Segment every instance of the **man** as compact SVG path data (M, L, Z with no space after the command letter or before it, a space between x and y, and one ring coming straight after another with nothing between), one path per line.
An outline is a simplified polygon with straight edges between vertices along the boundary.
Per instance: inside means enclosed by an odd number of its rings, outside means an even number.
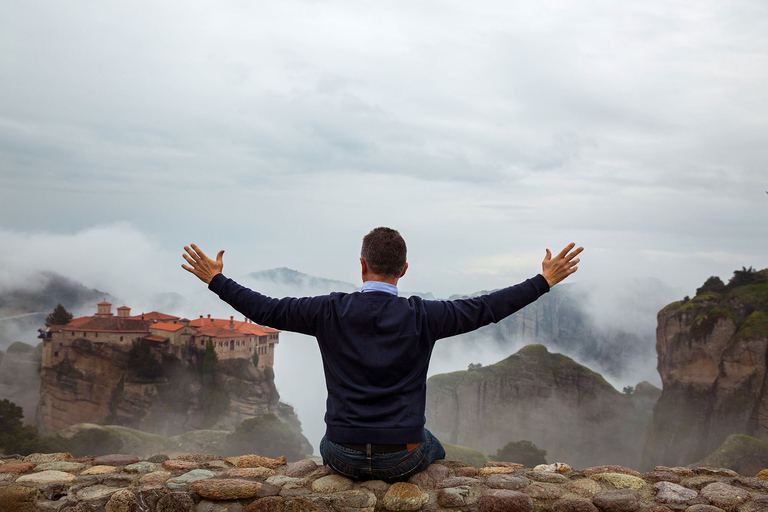
M542 266L542 273L517 285L467 300L447 301L427 301L418 297L402 298L397 296L397 285L408 269L405 241L395 229L379 227L364 237L360 258L363 284L360 292L300 298L270 298L241 286L223 275L223 249L213 261L193 244L185 249L183 268L207 283L210 289L241 313L261 325L315 336L320 347L328 393L325 418L327 429L319 447L323 461L340 474L359 480L379 479L391 482L403 480L445 456L445 451L437 439L425 428L426 376L433 346L438 339L461 334L502 319L534 301L553 286L577 270L578 254L584 249L571 244L553 258L548 248Z

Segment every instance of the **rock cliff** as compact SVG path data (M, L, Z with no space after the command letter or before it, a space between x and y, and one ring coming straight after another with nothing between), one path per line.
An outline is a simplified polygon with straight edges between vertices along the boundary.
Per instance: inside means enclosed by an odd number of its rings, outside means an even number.
M493 454L510 441L527 440L548 451L547 458L582 467L607 463L617 463L631 466L639 463L651 420L651 410L658 397L658 389L647 383L640 383L633 395L618 392L598 374L562 355L548 352L543 345L529 345L499 363L477 369L433 376L428 380L427 397L427 427L439 438L449 443L471 447L487 454Z
M658 369L663 385L662 395L654 409L652 430L646 447L642 467L649 467L653 464L689 465L717 449L732 434L744 434L764 441L768 440L766 362L768 355L768 269L757 272L751 269L734 272L734 277L726 286L719 278L711 277L693 298L673 303L659 312L657 334Z
M137 377L128 368L129 355L125 347L113 344L104 344L97 346L87 339L79 339L74 342L67 359L51 367L41 367L40 401L37 412L38 427L43 434L48 434L78 423L115 424L165 436L173 436L187 431L209 428L232 430L245 419L269 413L274 413L299 433L301 428L296 415L290 406L280 403L271 368L264 370L256 369L248 358L219 361L212 379L219 394L211 394L211 385L205 385L195 369L178 363L164 366L164 376L148 382ZM206 414L206 402L218 402L223 405L214 415Z

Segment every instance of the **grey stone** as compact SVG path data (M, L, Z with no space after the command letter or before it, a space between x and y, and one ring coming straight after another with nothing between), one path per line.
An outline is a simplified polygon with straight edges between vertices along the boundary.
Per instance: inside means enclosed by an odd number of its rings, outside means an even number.
M707 499L711 504L728 511L734 510L740 505L748 501L751 497L749 492L721 482L715 482L704 487L701 491L701 496Z
M555 484L562 484L568 482L569 480L566 476L557 473L538 471L529 471L524 474L528 479L539 482Z
M533 512L534 507L532 498L526 494L515 491L507 490L486 490L480 497L477 503L478 512Z
M451 477L443 480L436 486L439 488L445 488L465 486L480 485L482 484L482 481L476 478L466 477Z
M641 505L640 498L638 491L631 489L620 489L618 490L606 491L595 494L592 499L593 504L599 509L604 512L633 512L639 509Z
M343 491L351 489L353 486L352 480L337 474L327 475L314 481L311 486L312 491L318 493L330 493Z
M666 504L680 504L685 503L697 497L698 493L695 491L674 483L664 481L653 484L653 488L657 494L654 499L657 503Z
M338 492L330 495L331 505L338 512L373 512L376 504L376 497L371 491L362 489Z
M423 492L416 486L410 483L402 482L398 482L391 486L383 498L383 504L386 509L395 512L414 512L421 509L422 506L427 503L429 499L429 495Z
M559 498L566 492L563 488L557 485L543 482L534 482L525 488L523 492L535 500L540 501L551 501Z
M532 483L529 480L523 477L516 476L509 474L504 475L493 475L486 478L486 485L491 488L495 489L522 490Z
M168 479L164 484L170 489L178 489L187 486L193 482L204 479L213 478L215 475L211 470L196 469L174 478Z
M474 504L479 500L479 493L471 487L464 486L460 487L446 488L438 490L437 499L437 503L442 507L452 508L455 507L462 507Z

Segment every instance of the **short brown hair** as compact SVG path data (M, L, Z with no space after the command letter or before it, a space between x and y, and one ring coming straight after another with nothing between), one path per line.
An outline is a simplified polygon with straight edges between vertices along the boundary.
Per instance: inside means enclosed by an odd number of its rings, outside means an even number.
M406 265L407 248L404 240L397 230L385 227L377 227L368 233L363 239L361 255L371 273L385 277L399 277Z

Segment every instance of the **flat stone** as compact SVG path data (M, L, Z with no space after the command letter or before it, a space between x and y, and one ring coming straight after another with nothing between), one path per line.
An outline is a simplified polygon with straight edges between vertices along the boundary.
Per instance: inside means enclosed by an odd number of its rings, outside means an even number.
M23 459L23 462L29 462L37 464L43 463L54 462L66 462L73 461L74 457L70 453L61 452L57 453L44 454L38 453L31 454L27 456Z
M429 499L429 495L423 492L416 486L412 484L404 482L397 482L392 485L384 496L383 501L384 506L389 510L395 512L414 512L421 509L422 506L427 503Z
M10 463L7 463L1 466L0 467L0 474L5 473L23 474L28 472L32 470L36 467L36 464L31 462L14 462Z
M292 500L291 503L292 512L322 512L322 508L316 503L310 499L301 497L299 497Z
M188 461L177 459L170 459L162 462L162 468L173 471L189 471L201 468L200 467L199 463L192 461Z
M72 462L87 464L90 464L93 460L97 458L97 456L95 455L87 455L73 460Z
M257 496L259 498L277 496L281 493L281 488L277 486L269 484L264 482Z
M534 507L532 498L526 494L515 491L507 490L486 490L480 497L477 503L478 512L533 512Z
M268 478L276 474L274 470L272 469L261 467L257 467L253 468L234 468L227 471L226 475L233 478Z
M389 489L392 484L385 482L381 480L370 480L360 483L359 485L361 489L365 489L371 491L375 496L377 500L377 510L383 507L382 502L384 496Z
M140 484L146 484L150 483L163 484L170 478L172 477L172 473L168 471L155 471L153 472L144 474L138 480Z
M452 487L438 490L437 499L437 503L442 507L450 508L457 507L463 507L472 505L478 501L479 497L479 493L471 487Z
M590 497L603 490L602 486L598 483L590 478L584 478L582 479L575 480L567 484L566 488L573 493L581 496Z
M416 485L422 489L434 489L436 485L435 479L431 477L427 471L423 471L415 474L410 477L407 481L412 484Z
M278 496L271 496L258 499L254 501L244 508L242 512L283 512L285 505L285 498Z
M719 482L719 479L713 476L709 475L703 475L699 476L696 476L689 478L684 482L687 487L696 489L700 490L712 483Z
M763 469L757 473L756 477L761 479L763 480L767 480L768 482L768 469Z
M21 476L15 480L18 484L46 485L58 482L64 483L74 481L77 477L70 473L59 471L50 470Z
M104 485L93 485L80 489L75 496L77 501L84 502L93 508L103 508L111 496L120 489Z
M19 485L11 484L9 485L0 487L0 510L10 512L35 512L35 503L40 491L36 488Z
M224 460L224 458L218 455L212 454L185 454L174 457L179 460L191 461L192 462L202 463L217 460Z
M108 455L98 456L90 463L95 466L98 465L125 466L139 462L139 458L133 455L121 454L110 454Z
M721 482L716 482L708 485L701 490L701 496L707 499L713 505L728 511L735 510L735 508L749 500L751 496L749 492Z
M592 499L593 504L599 509L604 512L633 512L639 509L641 505L639 494L636 490L630 489L619 489L621 490L606 491L595 494Z
M72 473L79 473L85 469L85 464L72 462L52 462L46 463L38 464L34 470L35 472L50 470L60 471Z
M442 480L437 487L440 488L445 488L467 486L478 485L482 484L482 481L476 478L464 477L453 477Z
M139 461L139 462L127 465L122 469L126 472L131 473L135 473L144 474L154 472L160 470L161 465L145 461Z
M511 475L492 475L486 479L486 484L489 488L496 489L502 489L520 491L532 483L527 479L522 477Z
M679 476L683 477L687 477L694 476L695 473L690 469L686 467L675 467L659 466L655 466L654 471L667 472L671 472Z
M133 512L137 502L135 494L127 489L120 489L111 496L105 507L105 512Z
M157 503L157 512L191 512L194 510L195 504L191 497L187 493L179 492L173 492L165 495L160 498Z
M668 507L664 505L657 505L647 510L647 512L674 512L673 510Z
M666 504L683 504L697 497L698 493L694 490L682 486L674 483L664 481L662 482L658 482L653 485L656 495L654 499L657 503Z
M251 498L256 496L261 486L260 483L247 480L235 479L207 479L196 481L190 485L190 490L197 492L202 498L217 500L233 500Z
M199 480L213 478L215 475L211 470L195 469L177 477L169 479L165 482L165 486L171 489L179 489Z
M456 469L455 473L457 477L476 477L478 469L470 466L466 467L462 467Z
M510 462L492 461L485 461L483 466L484 468L495 467L506 467L516 469L523 469L526 467L522 464Z
M331 474L335 474L333 470L329 467L324 465L319 467L305 477L309 479L314 480Z
M112 473L119 471L119 469L115 466L94 466L84 470L80 474L81 476L94 475L100 475Z
M541 482L535 482L525 488L523 492L535 500L542 501L551 501L560 498L566 491L560 486L553 484Z
M509 467L483 467L477 472L478 476L483 477L492 475L505 474L512 474L519 468Z
M646 484L645 480L644 480L638 476L633 476L628 474L612 473L598 473L591 476L592 479L610 484L617 489L634 489L638 490L643 488Z
M755 477L736 477L729 482L734 485L742 486L768 495L768 481Z
M338 512L373 512L376 504L376 497L372 491L361 489L337 492L329 495L332 507Z
M235 466L240 467L255 467L259 466L274 469L286 464L286 459L284 455L273 459L253 454L243 455L244 456L226 458L226 461Z
M670 471L654 471L650 472L642 473L641 478L648 482L653 483L664 481L675 483L680 483L682 477Z
M689 507L685 509L685 512L725 512L721 508L711 505L700 504L696 504Z
M426 473L437 483L438 483L445 479L450 477L451 473L449 468L445 466L437 464L432 464L426 468Z
M596 466L584 469L582 471L585 475L590 476L602 473L615 473L629 475L638 477L642 474L635 470L621 466L613 465L603 465L601 466Z
M567 477L561 474L552 472L534 471L525 472L525 476L531 480L547 483L558 484L562 484L568 482L569 480Z
M165 454L157 454L148 458L147 461L150 462L160 464L166 460L169 460L169 456Z
M552 464L540 464L533 468L533 471L539 472L559 473L559 474L572 472L572 468L566 463L557 462Z
M228 463L223 460L211 460L200 463L200 467L204 469L208 469L216 471L217 470L229 470L232 466Z
M354 485L353 481L345 477L339 475L333 474L318 479L313 482L311 486L312 491L318 493L330 493L344 491L351 489Z
M309 480L304 478L299 478L282 475L276 475L266 479L266 483L280 487L286 487L290 488L305 487L309 485Z
M596 506L589 499L575 498L564 498L555 502L550 508L550 512L599 512Z
M708 475L728 477L736 477L740 476L737 472L729 469L723 468L702 467L698 467L693 469L694 473L701 475Z
M292 463L288 465L285 472L286 476L297 477L305 477L313 471L317 469L317 464L313 460L309 459L305 459Z

